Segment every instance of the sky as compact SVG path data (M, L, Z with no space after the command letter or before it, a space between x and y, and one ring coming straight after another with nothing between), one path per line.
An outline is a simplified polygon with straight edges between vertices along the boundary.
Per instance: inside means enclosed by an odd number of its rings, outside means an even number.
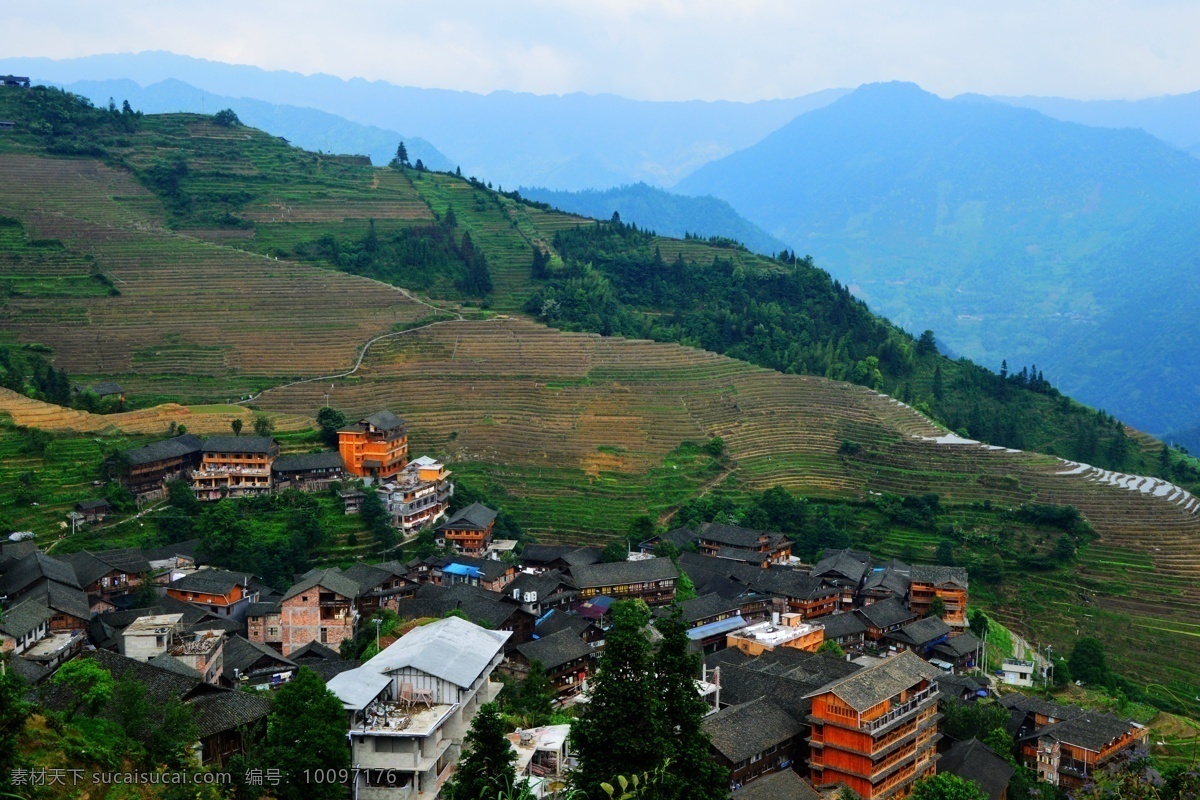
M340 0L182 2L178 0L43 0L6 7L0 32L0 56L76 57L95 54L157 50L265 68L384 80L401 85L486 92L501 89L548 94L575 92L610 93L645 100L721 99L745 101L803 95L817 90L883 80L909 80L945 97L962 93L1055 95L1084 99L1130 99L1200 90L1200 4L1194 0L578 0Z

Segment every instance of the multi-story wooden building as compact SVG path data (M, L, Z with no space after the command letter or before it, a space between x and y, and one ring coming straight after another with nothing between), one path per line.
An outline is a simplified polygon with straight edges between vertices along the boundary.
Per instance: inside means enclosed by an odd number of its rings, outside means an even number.
M800 614L803 619L814 619L835 613L839 606L839 590L804 572L786 568L774 568L750 572L745 583L755 591L773 598L773 608L780 612Z
M516 646L508 656L518 674L526 674L534 662L539 663L546 673L557 696L561 698L572 696L581 690L584 682L593 670L596 651L572 630L563 629L554 633Z
M189 477L191 471L200 466L203 443L199 438L190 433L122 452L119 456L121 481L126 488L141 499L155 499L165 494L165 485L170 481Z
M791 555L791 542L784 534L755 530L719 523L706 523L701 526L696 541L699 552L704 555L752 564L765 568L773 564L787 564Z
M810 780L819 791L844 784L865 800L905 797L915 780L935 773L938 710L938 670L908 651L825 685L805 696L812 700L810 739Z
M407 427L405 421L391 412L384 410L375 413L350 426L338 430L339 448L346 472L359 477L386 480L399 474L408 463L408 446Z
M945 609L942 619L949 625L961 628L967 626L968 576L966 568L929 565L914 565L911 569L909 604L911 611L918 617L926 616L935 597L941 599Z
M302 491L323 491L329 488L331 484L342 481L344 474L342 456L337 452L329 451L316 453L281 455L272 464L272 477L275 490L280 491L291 489Z
M854 610L852 613L858 614L866 626L866 638L871 641L878 642L886 635L897 631L917 618L915 614L907 608L904 603L894 598L888 598Z
M1112 761L1120 753L1143 744L1149 731L1144 725L1109 714L1074 706L1060 706L1040 698L1015 694L1004 697L1001 702L1016 716L1024 714L1019 724L1017 738L1022 763L1037 773L1038 780L1071 790L1079 788Z
M497 512L477 502L460 510L436 528L436 534L438 539L453 547L457 552L469 556L483 557L492 540L493 528Z
M403 533L409 533L434 524L446 514L455 487L450 479L451 472L440 462L425 455L409 463L400 473L377 488L378 495L392 518L395 526Z
M166 584L166 595L202 608L220 617L227 617L244 624L249 605L258 601L260 591L249 583L253 577L247 573L238 573L217 569L200 569Z
M670 604L674 599L679 572L669 558L653 558L645 560L604 563L571 568L571 576L583 599L604 595L620 599L640 598L652 605Z
M828 550L823 553L823 558L811 569L811 575L824 581L828 586L836 588L840 592L839 609L846 610L853 608L858 599L859 590L863 583L871 560L870 552L847 550Z
M270 437L250 436L218 436L207 438L203 443L200 466L191 472L192 488L198 500L218 500L225 497L239 497L270 493L272 489L272 465L279 452L279 447Z
M138 548L124 548L93 552L85 551L63 555L62 560L72 565L81 588L90 596L97 596L107 599L126 594L137 588L150 573L152 568L143 551Z
M764 696L748 702L729 706L704 719L703 726L711 741L711 750L716 761L730 771L730 788L738 789L770 774L789 769L803 746L801 723Z
M800 614L789 613L781 615L775 614L773 619L735 630L727 634L727 646L740 650L751 656L758 656L782 648L816 652L824 642L824 628L819 624L806 623Z

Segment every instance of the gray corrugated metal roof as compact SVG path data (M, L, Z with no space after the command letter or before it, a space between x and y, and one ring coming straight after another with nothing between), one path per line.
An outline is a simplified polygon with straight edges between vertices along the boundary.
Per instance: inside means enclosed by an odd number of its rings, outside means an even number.
M488 630L458 617L449 617L444 619L413 629L366 663L363 668L379 673L410 667L417 669L465 688L470 686L484 671L493 658L503 650L505 642L510 638L512 632Z

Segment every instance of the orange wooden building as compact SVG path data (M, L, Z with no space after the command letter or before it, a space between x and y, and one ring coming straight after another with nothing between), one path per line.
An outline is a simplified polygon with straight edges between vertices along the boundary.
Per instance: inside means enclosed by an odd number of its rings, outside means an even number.
M385 480L398 475L408 463L408 442L406 422L387 410L374 413L355 424L339 430L339 449L346 472L361 477Z
M833 682L807 695L812 701L810 744L810 780L819 791L844 784L865 800L904 797L917 779L935 774L938 710L937 670L911 652L906 652Z
M945 608L942 618L949 625L956 627L963 627L967 626L968 576L966 568L926 565L914 565L911 569L909 608L919 618L926 615L935 597L941 598Z

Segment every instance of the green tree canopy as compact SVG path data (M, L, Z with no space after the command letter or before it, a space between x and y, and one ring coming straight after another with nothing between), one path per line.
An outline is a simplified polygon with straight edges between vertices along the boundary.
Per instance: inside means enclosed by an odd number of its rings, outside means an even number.
M68 713L68 720L81 711L94 717L108 702L112 696L114 685L113 676L95 661L89 658L77 658L61 666L51 679L52 683L69 689L74 693L75 704Z
M513 787L515 780L514 764L516 755L505 735L507 730L497 706L493 703L485 703L478 711L464 740L463 755L452 778L445 786L446 797L450 800L492 800Z
M911 800L988 800L988 796L976 783L965 780L951 773L941 773L931 777L922 778L916 782L910 795Z
M1093 637L1083 637L1076 642L1068 661L1070 673L1075 679L1090 685L1103 685L1107 683L1110 675L1103 646L1099 640Z
M284 779L277 791L279 800L340 800L344 795L344 787L337 783L304 782L305 771L347 769L350 765L350 751L346 744L347 718L341 702L311 669L302 666L293 678L274 693L264 746L264 761L281 770Z

